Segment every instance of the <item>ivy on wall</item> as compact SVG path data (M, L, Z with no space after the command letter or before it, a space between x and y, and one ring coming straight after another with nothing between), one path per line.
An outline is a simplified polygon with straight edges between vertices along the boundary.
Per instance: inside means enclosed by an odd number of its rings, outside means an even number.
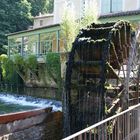
M11 80L11 79L15 72L16 71L24 81L25 81L28 76L27 77L27 72L29 68L32 72L32 70L34 71L37 67L37 60L35 55L31 55L25 58L21 57L23 56L17 55L13 56L12 58L8 58L7 56L2 54L0 57L1 68L2 70L2 75L5 80Z
M61 73L61 69L60 54L58 53L56 53L48 52L45 57L46 63L44 64L39 64L35 55L30 55L27 57L23 57L19 55L11 56L13 57L9 58L5 55L1 55L0 58L2 73L3 78L6 80L11 80L15 74L16 72L21 77L24 82L28 81L30 77L29 73L31 74L33 79L35 79L31 82L42 82L43 80L43 86L51 86L54 84L57 89L58 87L58 92L61 92L62 86Z
M57 87L60 91L61 87L61 69L60 54L59 53L55 53L49 52L48 54L47 52L46 59L46 67L49 77L52 78L57 85Z

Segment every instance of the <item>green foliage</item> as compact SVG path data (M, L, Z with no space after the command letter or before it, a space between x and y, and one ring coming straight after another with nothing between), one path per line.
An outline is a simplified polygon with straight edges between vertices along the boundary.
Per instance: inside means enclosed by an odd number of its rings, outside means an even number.
M98 21L98 12L97 5L96 1L92 1L91 3L90 1L90 4L88 8L89 9L85 9L85 12L82 18L81 19L80 24L80 28L83 28L87 26L88 25L89 25L94 22L97 23Z
M3 54L7 54L7 50L8 46L6 45L4 45L0 47L0 55Z
M6 55L1 55L0 58L2 73L2 74L5 80L7 80L11 78L14 73L13 61L9 59Z
M23 57L19 55L15 55L13 59L14 66L16 71L21 71L19 72L25 73L27 70L26 63Z
M2 46L7 44L7 39L6 34L13 32L16 32L22 30L29 28L28 27L31 23L31 15L30 13L31 7L30 3L26 0L1 0L0 3L0 49L0 54L1 54L6 51L5 50L4 48L1 48Z
M32 21L31 20L32 17L30 12L31 10L31 4L26 0L20 0L20 2L16 5L18 6L14 8L16 8L16 14L15 12L16 16L15 19L15 23L14 23L16 26L16 31L19 31L27 29L30 24L31 26Z
M46 66L49 76L56 82L59 89L61 88L61 67L60 58L60 54L58 53L47 53L46 58L46 65L48 66Z
M61 25L62 35L64 38L66 43L65 46L65 51L70 51L72 46L72 42L73 42L75 38L78 33L79 30L79 26L77 22L76 23L75 15L73 11L65 11L63 16Z
M55 0L47 0L47 2L45 6L45 11L48 13L53 13L54 1Z
M32 15L35 16L39 15L39 13L52 13L53 11L53 6L54 0L28 0L28 2L30 2L32 7L31 12Z
M80 20L78 20L75 18L75 14L73 9L65 10L62 20L61 27L62 32L62 36L64 37L66 43L65 44L65 51L70 51L72 46L72 43L77 35L80 29L85 27L90 24L94 22L97 22L98 17L98 13L97 6L94 2L94 4L89 4L92 5L92 6L87 9L86 10L83 16Z
M26 58L23 57L19 55L15 55L13 59L14 66L16 71L21 73L25 75L27 74L28 69L31 71L36 71L38 64L37 66L38 62L37 64L37 59L35 55L30 55Z
M0 54L0 62L3 63L7 58L8 60L8 56L6 54L2 54L1 56Z
M37 59L35 55L30 55L25 59L27 68L34 71L37 69L38 64Z
M49 13L53 11L53 4L54 0L11 0L1 0L0 3L0 54L6 53L7 50L3 46L3 45L7 45L7 38L6 34L23 30L26 30L32 23L32 16L36 16L40 13L38 12L45 13Z
M32 70L30 71L35 71L37 68L37 61L36 56L33 55L29 56L27 57L29 58L23 58L22 56L18 55L13 56L10 60L6 55L2 54L1 56L0 54L0 60L1 64L2 74L4 78L4 79L8 80L12 80L11 79L15 72L16 72L21 75L21 74L25 76L26 77L28 69Z

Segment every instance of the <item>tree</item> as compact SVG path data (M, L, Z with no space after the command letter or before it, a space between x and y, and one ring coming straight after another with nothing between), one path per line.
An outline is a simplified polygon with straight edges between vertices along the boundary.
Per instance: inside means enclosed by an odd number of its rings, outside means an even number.
M7 44L7 39L6 34L23 30L27 29L28 27L31 23L31 16L30 12L31 8L31 4L26 0L1 0L0 3L0 54L4 51L2 50L6 51L5 50L2 46Z
M31 26L32 21L31 23L31 12L30 14L31 8L31 4L26 0L13 0L15 1L8 0L10 4L8 5L10 5L8 11L8 17L9 21L8 22L10 23L10 27L12 24L11 32L15 32L27 29L30 24Z
M32 6L31 12L32 16L36 16L40 14L38 13L52 13L53 12L53 8L54 0L29 0L27 1L31 3L31 8Z
M65 51L70 51L72 46L72 42L73 42L75 38L78 33L79 29L79 25L77 21L76 23L75 14L73 10L65 10L64 14L62 18L61 28L62 32L62 36L64 37L65 43L64 47Z
M69 9L71 8L65 9L65 10L64 14L62 18L61 28L63 37L64 37L65 43L65 51L70 51L72 46L72 44L79 31L81 28L85 28L88 24L89 25L94 22L97 23L98 21L98 13L97 6L95 1L93 1L93 3L92 1L87 9L85 9L85 13L83 15L80 19L76 19L75 16L75 14L74 9Z
M54 0L48 0L48 3L46 3L46 9L47 13L52 13L54 9L53 10L54 6Z
M98 21L98 11L97 4L95 0L92 1L91 0L89 5L85 10L85 12L83 16L80 20L80 28L83 28L87 26L88 25L89 25L94 22L95 23L99 22Z

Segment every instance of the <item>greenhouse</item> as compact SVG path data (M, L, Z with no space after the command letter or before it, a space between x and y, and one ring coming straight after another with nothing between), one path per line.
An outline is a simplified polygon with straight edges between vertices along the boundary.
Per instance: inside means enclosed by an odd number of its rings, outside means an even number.
M61 36L60 27L60 25L59 24L48 26L47 26L35 29L32 29L15 33L8 34L8 55L11 56L18 54L22 55L21 56L25 57L32 54L37 56L38 57L39 57L46 54L48 52L63 52L64 50L64 40Z

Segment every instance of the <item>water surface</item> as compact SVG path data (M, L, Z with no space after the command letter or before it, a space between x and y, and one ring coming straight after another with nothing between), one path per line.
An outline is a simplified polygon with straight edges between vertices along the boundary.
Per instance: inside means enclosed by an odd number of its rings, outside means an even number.
M0 114L4 114L6 113L22 111L34 109L39 108L52 107L53 109L53 111L61 111L62 109L62 103L59 101L52 100L48 99L35 98L30 96L23 96L14 94L10 94L2 92L0 94Z

